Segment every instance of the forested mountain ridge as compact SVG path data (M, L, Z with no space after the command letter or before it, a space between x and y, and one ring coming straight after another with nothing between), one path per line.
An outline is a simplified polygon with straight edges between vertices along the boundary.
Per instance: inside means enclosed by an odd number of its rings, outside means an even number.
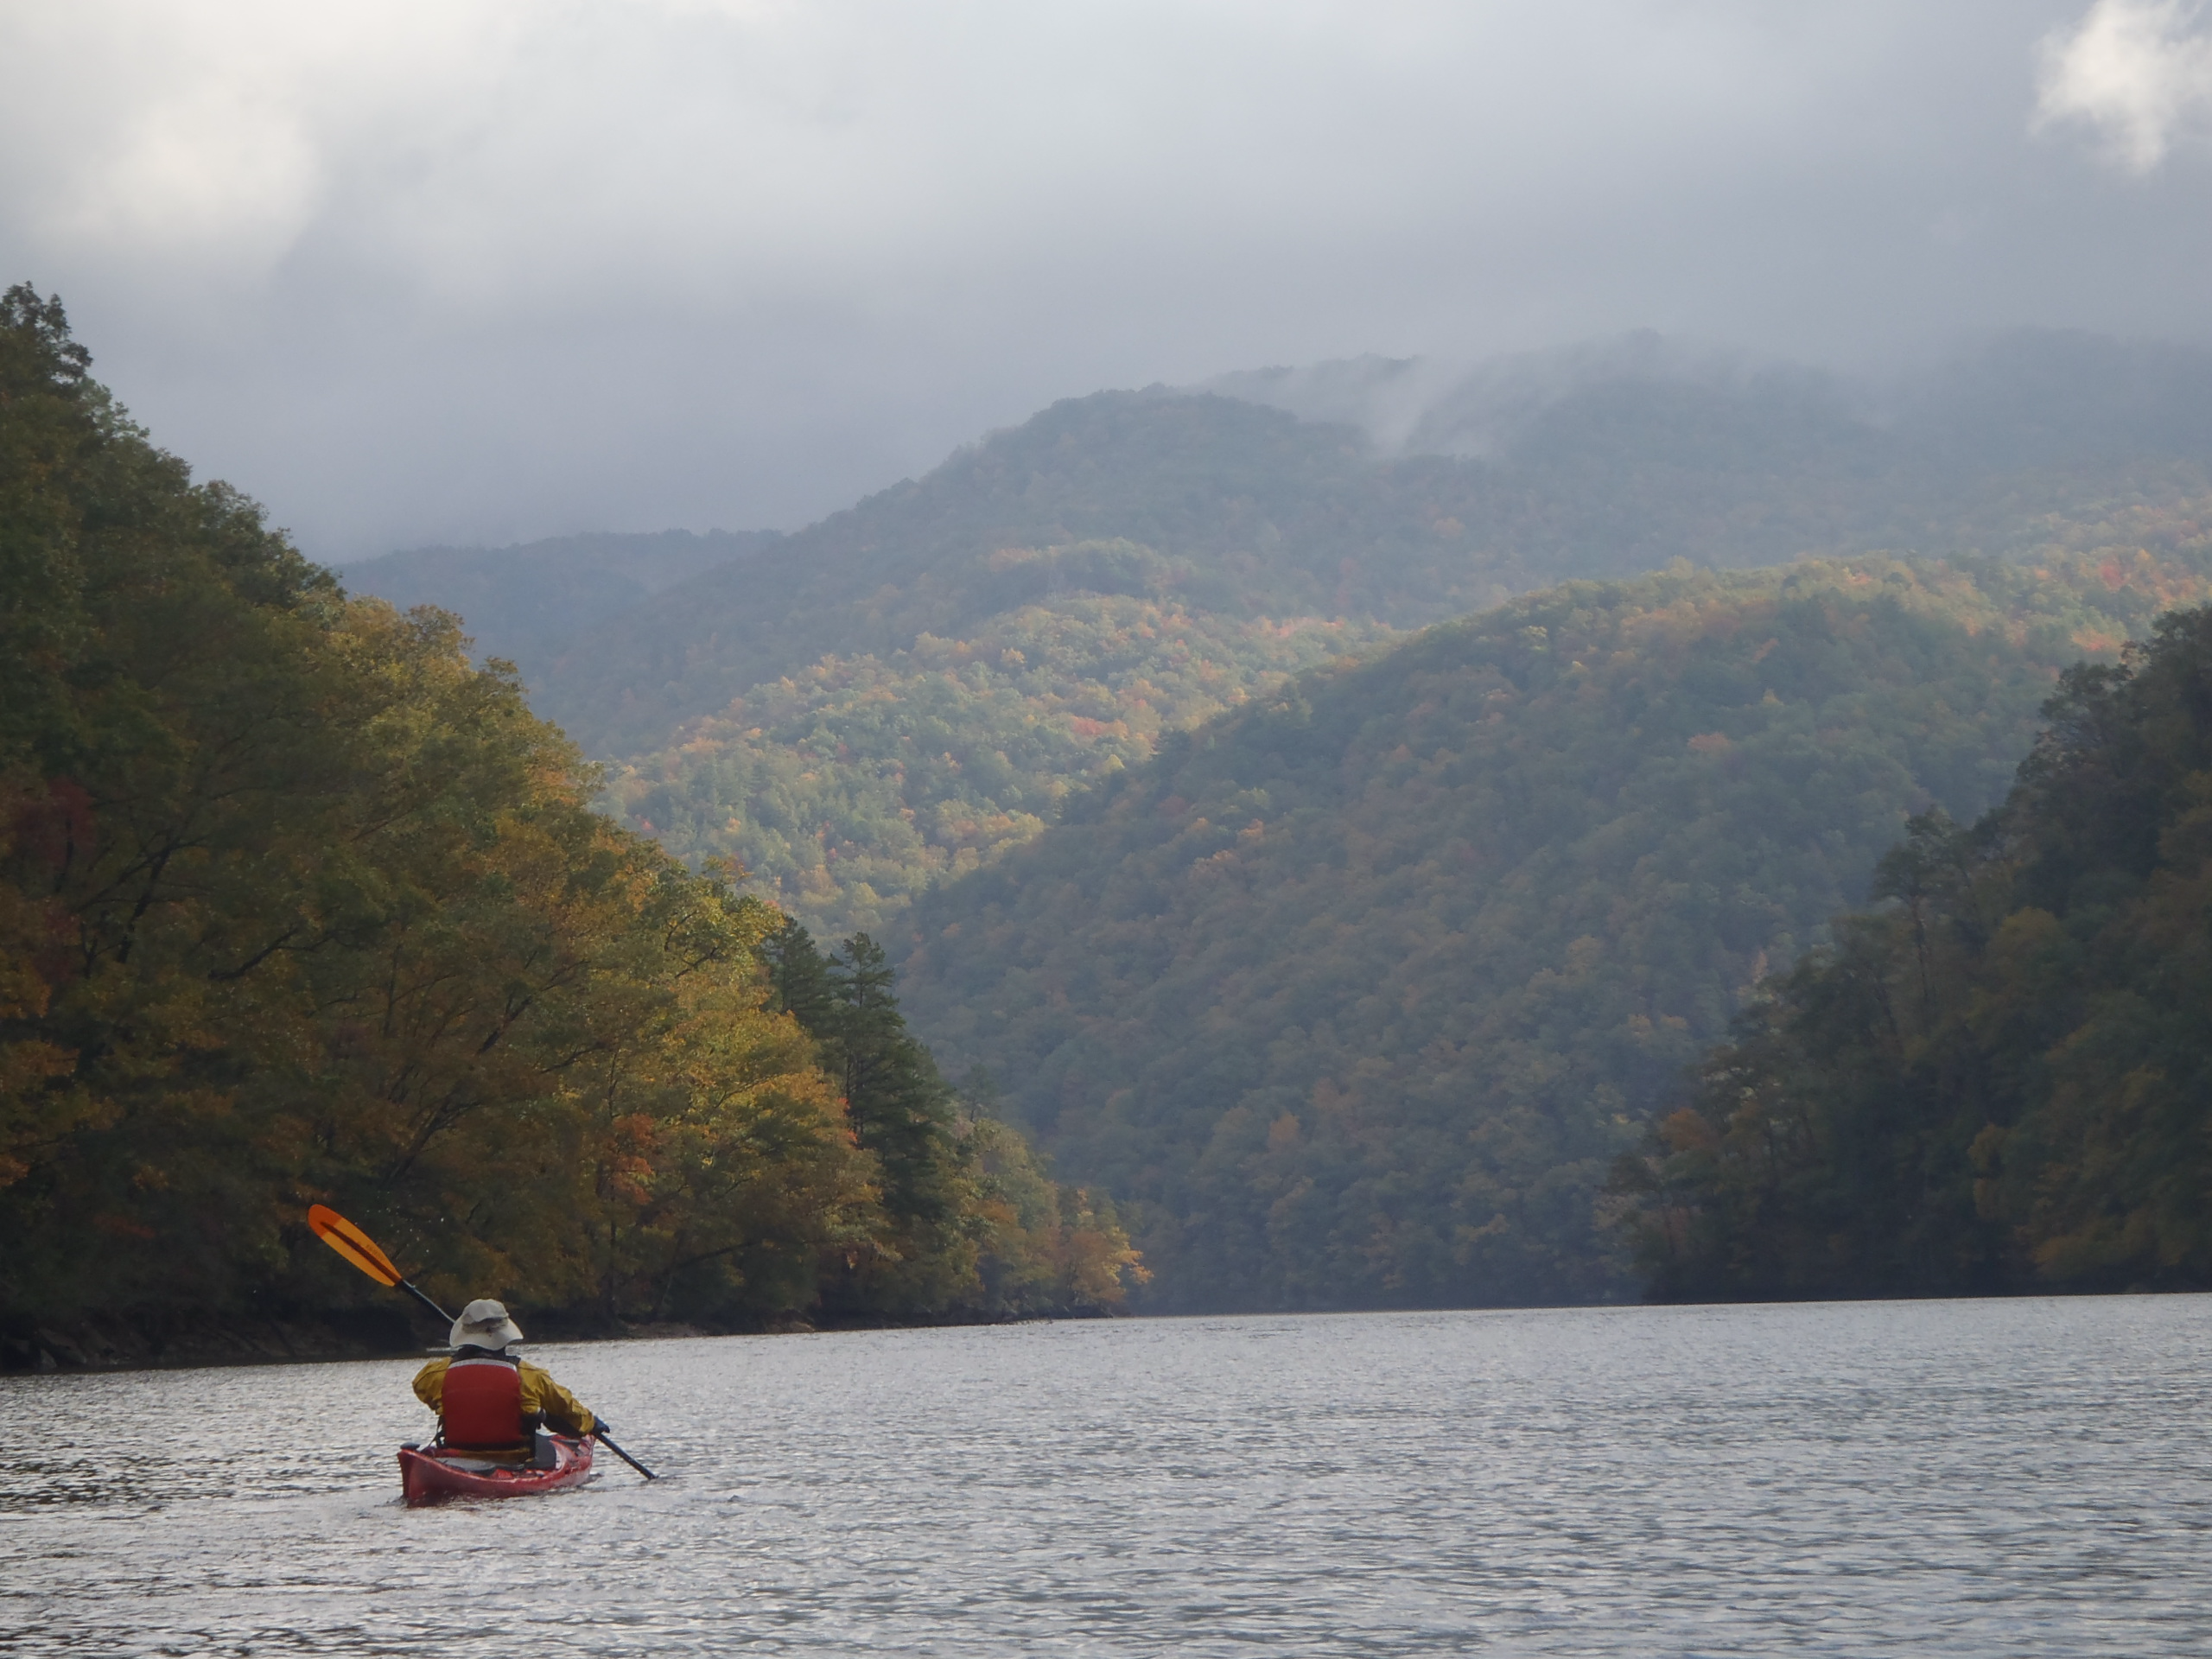
M658 749L678 726L818 661L909 650L922 633L961 639L992 616L1055 592L1143 593L1235 619L1313 617L1410 628L1476 610L1563 578L1633 576L1683 556L1703 567L1749 568L1813 553L2024 554L2063 537L2055 527L2212 496L2212 364L2199 353L2066 337L2003 339L1959 360L1901 414L1878 419L1828 377L1777 371L1713 380L1624 361L1516 406L1478 454L1379 451L1362 432L1211 393L1107 392L1065 401L957 454L938 468L797 532L763 558L708 572L575 639L531 688L540 708L602 759ZM1008 569L1000 554L1127 541L1153 556L1142 570Z
M542 658L577 632L597 629L670 586L708 569L753 557L778 541L776 532L671 531L645 534L603 533L566 536L499 548L428 546L353 563L338 573L351 593L384 598L403 610L426 604L464 617L476 661L501 658L517 663L527 681L538 674Z
M1066 591L1179 598L1189 606L1247 617L1386 609L1389 595L1346 588L1344 537L1308 539L1286 551L1274 514L1319 525L1337 522L1370 472L1362 442L1350 431L1303 425L1279 413L1219 398L1105 393L1057 404L1014 430L961 452L922 480L899 484L785 539L766 561L707 573L662 594L610 629L580 639L535 690L541 706L598 754L620 754L660 745L681 721L721 711L732 698L833 656L846 658L908 649L923 633L958 639L990 617ZM1408 505L1382 532L1402 540L1434 540L1430 521ZM1101 543L1135 550L1104 555L1058 551ZM1486 585L1465 596L1462 609L1490 596Z
M1069 799L1059 824L1000 861L920 899L894 940L917 1028L952 1067L985 1066L1064 1169L1137 1202L1158 1306L1192 1308L1572 1301L1632 1294L1635 1278L1595 1217L1606 1170L1764 974L1822 938L1830 916L1857 901L1907 814L1936 806L1968 817L2001 793L2057 672L2086 652L2108 655L2162 609L2205 595L2212 555L2201 530L2170 523L2165 555L2125 546L2019 567L1870 559L1560 588L1426 633L1375 663L1312 671L1283 692L1163 744L1158 757Z
M1135 1269L1108 1206L1043 1178L1018 1136L965 1108L904 1027L875 947L857 938L830 954L798 1002L772 971L803 949L782 916L590 810L593 774L563 734L530 712L512 676L470 665L452 617L348 597L226 486L198 485L113 406L55 302L19 286L0 300L0 1337L97 1313L169 1328L200 1315L354 1306L375 1294L306 1232L307 1204L328 1199L369 1224L448 1302L484 1294L602 1319L677 1316L741 1325L823 1309L874 1320L1103 1306Z
M1846 918L1834 943L1768 986L1704 1064L1688 1102L1657 1122L1643 1153L1620 1160L1611 1182L1656 1296L1678 1298L1967 1294L2039 1289L2202 1288L2212 1283L2212 607L2171 613L2120 662L2070 670L2046 709L2047 728L2005 801L1968 830L1933 814L1916 820L1879 868L1877 909Z

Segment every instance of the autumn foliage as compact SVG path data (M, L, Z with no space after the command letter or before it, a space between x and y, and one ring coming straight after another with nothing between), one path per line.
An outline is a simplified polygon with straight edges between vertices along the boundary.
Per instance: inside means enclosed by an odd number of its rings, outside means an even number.
M860 1116L840 1068L849 1033L804 1021L775 997L766 951L785 918L721 873L696 874L588 808L599 780L559 731L531 714L510 671L470 666L454 618L348 597L239 496L154 448L91 378L58 304L18 287L0 302L0 1313L13 1319L324 1303L369 1294L306 1236L302 1212L319 1198L359 1219L444 1297L497 1294L536 1308L754 1324L832 1304L857 1316L895 1318L1110 1306L1136 1266L1106 1205L1053 1186L1007 1132L958 1100L902 1027L885 973L874 988L876 1046L899 1050L932 1125L918 1147ZM1109 1241L1106 1267L1071 1249L1088 1224Z
M922 896L893 933L915 1024L955 1068L979 1063L1007 1081L1009 1116L1039 1137L1066 1173L1103 1183L1127 1203L1156 1280L1147 1303L1182 1309L1570 1302L1635 1296L1642 1280L1608 1221L1608 1171L1680 1102L1680 1079L1719 1041L1758 982L1828 940L1832 918L1858 904L1909 816L1941 805L1966 819L2003 796L2059 675L2094 644L2143 633L2177 597L2212 594L2212 554L2200 536L2167 551L2050 550L2033 566L1867 557L1737 574L1682 571L1630 583L1569 583L1423 635L1377 660L1315 671L1161 746L1160 755L1071 798L1058 823L990 865Z

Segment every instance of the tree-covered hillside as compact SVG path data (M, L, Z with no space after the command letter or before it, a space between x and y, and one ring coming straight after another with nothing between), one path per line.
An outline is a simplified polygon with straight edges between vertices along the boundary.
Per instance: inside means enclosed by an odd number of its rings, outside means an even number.
M2034 1288L2201 1287L2212 1285L2212 607L2171 613L2120 663L2072 669L2046 709L2048 728L2004 803L1968 830L1933 815L1917 819L1878 869L1879 909L1847 918L1834 943L1778 980L1740 1017L1732 1041L1707 1057L1690 1102L1659 1122L1646 1151L1619 1164L1613 1185L1657 1295L1700 1298L1977 1294Z
M2165 525L2174 551L2051 555L2038 567L1863 559L1735 575L1681 573L1620 586L1575 582L1427 633L1376 663L1318 671L1067 801L1061 823L1024 848L918 900L897 937L917 1027L955 1069L985 1066L1066 1171L1140 1200L1158 1305L1186 1307L1363 1306L1575 1300L1627 1294L1634 1283L1594 1220L1605 1171L1762 976L1825 938L1827 918L1862 897L1906 815L1936 807L1969 817L2002 792L2059 671L2086 652L2108 655L2161 609L2204 594L2212 552L2189 524Z
M531 713L511 675L470 666L453 618L346 596L235 493L155 448L91 378L58 304L20 286L0 298L0 1336L96 1313L165 1325L211 1312L323 1307L372 1294L307 1235L307 1204L331 1200L385 1236L448 1302L491 1293L536 1307L751 1323L821 1307L874 1319L1101 1305L1135 1268L1108 1208L1043 1179L1018 1136L963 1108L903 1025L879 950L858 937L823 958L773 910L589 810L594 778L564 736Z
M733 701L722 713L690 723L671 747L615 768L609 794L624 819L690 861L733 857L779 906L826 931L880 931L930 884L964 874L1034 836L1053 819L1070 791L1149 759L1161 738L1273 689L1294 673L1392 637L1388 630L1305 619L1237 620L1157 594L1103 595L1085 591L1043 599L989 619L963 639L922 635L911 647L879 656L827 659ZM1065 550L1064 559L1141 556L1127 543Z

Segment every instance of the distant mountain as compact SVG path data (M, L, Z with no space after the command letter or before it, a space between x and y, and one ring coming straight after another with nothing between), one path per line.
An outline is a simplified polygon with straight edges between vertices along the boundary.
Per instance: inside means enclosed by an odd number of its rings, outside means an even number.
M1763 972L1821 938L1910 810L1976 810L2003 787L2061 664L2113 650L2162 605L2202 595L2212 501L2212 359L2197 352L2036 334L2004 337L1912 381L1879 386L1640 339L1457 372L1382 359L1069 400L839 514L530 646L534 700L610 766L608 807L690 862L734 859L760 891L817 931L896 940L917 1027L957 1071L980 1064L1071 1173L1139 1200L1159 1306L1327 1306L1605 1297L1634 1285L1599 1221L1603 1173Z
M922 480L902 483L786 538L769 557L709 573L668 590L607 627L576 637L545 682L541 705L595 753L613 755L659 746L683 721L720 712L731 699L833 655L846 658L908 649L924 634L959 639L991 617L1071 593L1154 596L1235 618L1361 613L1424 616L1480 604L1520 586L1476 568L1447 576L1436 522L1446 514L1421 491L1377 499L1365 444L1357 435L1219 397L1116 392L1065 403L956 455ZM1130 545L1111 556L1065 551L1084 543Z
M1149 757L1160 737L1266 692L1284 675L1568 575L1623 576L1683 561L1712 568L1884 549L2015 556L2183 535L2212 493L2212 373L2200 356L2052 335L2011 338L1884 398L1821 375L1688 353L1651 338L1497 365L1454 379L1424 364L1377 360L1229 378L1217 393L1109 393L1063 404L784 543L765 557L683 584L612 625L577 637L539 678L543 705L598 753L614 758L618 810L687 858L734 857L785 907L823 931L878 930L916 894L1020 843L1052 820L1070 789ZM1300 420L1292 410L1341 416L1357 425ZM1426 443L1480 453L1414 454Z
M2069 331L2022 331L2001 335L1893 390L1886 424L1933 467L2010 472L2055 469L2062 479L2117 461L2174 461L2201 467L2212 454L2212 353L2201 347L2161 342L2130 342Z
M1824 938L1828 918L1856 901L1907 814L1936 805L1967 817L2002 792L2060 668L2086 652L2109 654L2164 607L2212 594L2212 544L2199 528L2162 558L2126 545L2023 567L1866 559L1560 587L1423 635L1375 662L1319 670L1161 746L1157 757L1068 798L1058 823L994 863L920 897L894 934L910 1019L949 1069L983 1068L1067 1173L1136 1203L1157 1306L1192 1309L1571 1301L1629 1294L1635 1285L1598 1222L1604 1175L1762 976Z
M1379 359L1226 378L1215 391L1114 392L1065 402L957 454L938 468L784 538L663 538L711 568L641 594L645 537L378 563L355 580L460 608L486 650L520 660L536 704L613 769L615 809L689 859L736 858L767 893L818 931L878 930L925 887L1000 855L1052 821L1069 790L1149 757L1161 737L1267 693L1285 676L1567 577L1621 578L1668 567L1752 568L1802 556L1893 552L2018 557L2178 535L2212 497L2212 361L2200 353L2041 334L2003 337L1912 383L1881 388L1645 337L1456 369Z
M1240 394L1121 391L1069 401L779 543L770 555L697 575L574 638L542 675L541 704L595 753L619 756L658 747L683 723L819 660L909 649L922 633L963 639L989 617L1052 591L1151 592L1232 620L1298 616L1416 627L1570 576L1624 577L1683 557L1704 568L1749 568L1806 554L2022 552L2051 541L2052 516L2076 522L2139 503L2164 506L2212 488L2212 357L2073 336L2009 336L1904 388L1859 389L1815 372L1698 358L1653 340L1497 365L1444 382L1420 365L1382 361L1234 377L1218 384ZM1034 560L1013 571L1003 554L1124 540L1157 557L1144 571L1102 572L1106 586ZM1267 397L1353 418L1322 424L1250 400Z
M494 549L436 546L403 551L356 563L339 573L350 591L384 598L404 609L427 603L460 614L473 636L477 658L502 658L519 663L532 679L547 647L565 638L601 626L676 582L713 568L751 558L779 539L777 531L668 531L644 534L596 533L565 537Z

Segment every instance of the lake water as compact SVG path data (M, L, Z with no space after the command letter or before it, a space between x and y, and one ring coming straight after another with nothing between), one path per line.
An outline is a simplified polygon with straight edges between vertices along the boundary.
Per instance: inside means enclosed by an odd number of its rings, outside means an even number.
M428 1428L401 1362L6 1380L0 1507L0 1652L30 1654L782 1654L2204 1655L2212 1652L2212 1298L2128 1299L1166 1320L588 1345L533 1351L667 1478L649 1487L610 1458L591 1485L567 1495L410 1512L399 1505L392 1447Z

